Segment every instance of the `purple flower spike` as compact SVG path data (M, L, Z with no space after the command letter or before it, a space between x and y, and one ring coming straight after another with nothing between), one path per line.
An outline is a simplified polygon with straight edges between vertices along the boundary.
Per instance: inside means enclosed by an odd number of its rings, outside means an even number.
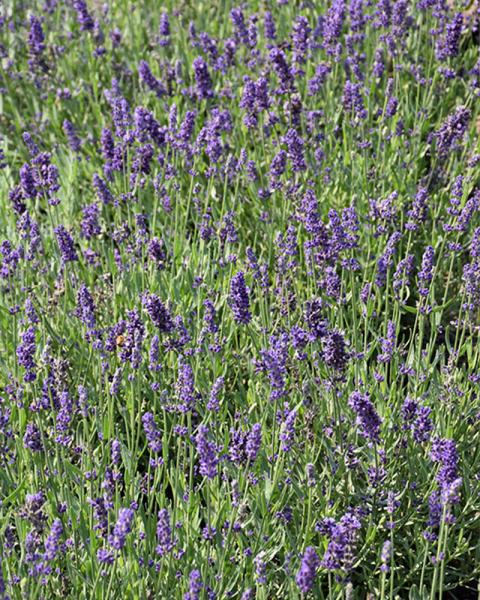
M230 305L236 322L242 324L246 324L250 323L252 316L249 307L249 294L245 282L244 273L240 271L232 278L230 289Z
M300 569L296 576L296 582L302 594L306 594L312 590L315 580L316 572L320 565L320 560L314 548L310 546L307 547L303 556Z

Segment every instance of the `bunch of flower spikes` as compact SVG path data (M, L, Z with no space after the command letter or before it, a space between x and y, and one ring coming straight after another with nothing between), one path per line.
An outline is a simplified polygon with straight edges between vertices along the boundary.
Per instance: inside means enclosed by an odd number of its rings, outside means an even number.
M347 574L351 571L355 560L355 552L360 528L361 524L358 518L351 512L347 512L337 524L331 519L325 519L320 528L330 539L328 546L322 561L322 566L329 570L340 570Z

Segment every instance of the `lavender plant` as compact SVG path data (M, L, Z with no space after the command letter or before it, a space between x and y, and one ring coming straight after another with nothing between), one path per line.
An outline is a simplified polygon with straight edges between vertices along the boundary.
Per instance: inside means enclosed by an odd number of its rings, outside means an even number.
M428 0L233 1L182 3L6 0L0 7L0 563L0 599L104 598L253 599L287 598L424 600L477 597L480 583L480 343L480 156L478 99L480 95L479 15L477 3Z

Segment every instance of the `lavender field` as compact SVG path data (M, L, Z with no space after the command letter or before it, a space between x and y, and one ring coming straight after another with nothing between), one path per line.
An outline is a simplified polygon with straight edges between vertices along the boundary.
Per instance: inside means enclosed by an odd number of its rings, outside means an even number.
M480 599L480 8L475 0L246 0L183 1L3 0L0 13L0 599L272 600L277 599L376 600Z

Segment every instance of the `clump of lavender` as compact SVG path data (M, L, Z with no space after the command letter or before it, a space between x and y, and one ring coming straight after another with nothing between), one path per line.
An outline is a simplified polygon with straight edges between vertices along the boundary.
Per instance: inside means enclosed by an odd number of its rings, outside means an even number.
M480 231L479 155L476 149L480 67L475 45L478 15L447 0L335 0L315 6L283 0L232 5L209 20L172 5L148 19L149 4L140 2L123 12L115 2L43 0L0 10L1 124L9 132L0 139L0 197L6 198L0 218L0 465L3 485L0 597L38 597L60 589L77 598L91 581L104 595L155 594L163 585L188 600L343 594L347 599L377 586L383 598L388 580L400 598L430 582L432 598L472 577L477 492L479 399ZM313 526L316 513L326 516Z

